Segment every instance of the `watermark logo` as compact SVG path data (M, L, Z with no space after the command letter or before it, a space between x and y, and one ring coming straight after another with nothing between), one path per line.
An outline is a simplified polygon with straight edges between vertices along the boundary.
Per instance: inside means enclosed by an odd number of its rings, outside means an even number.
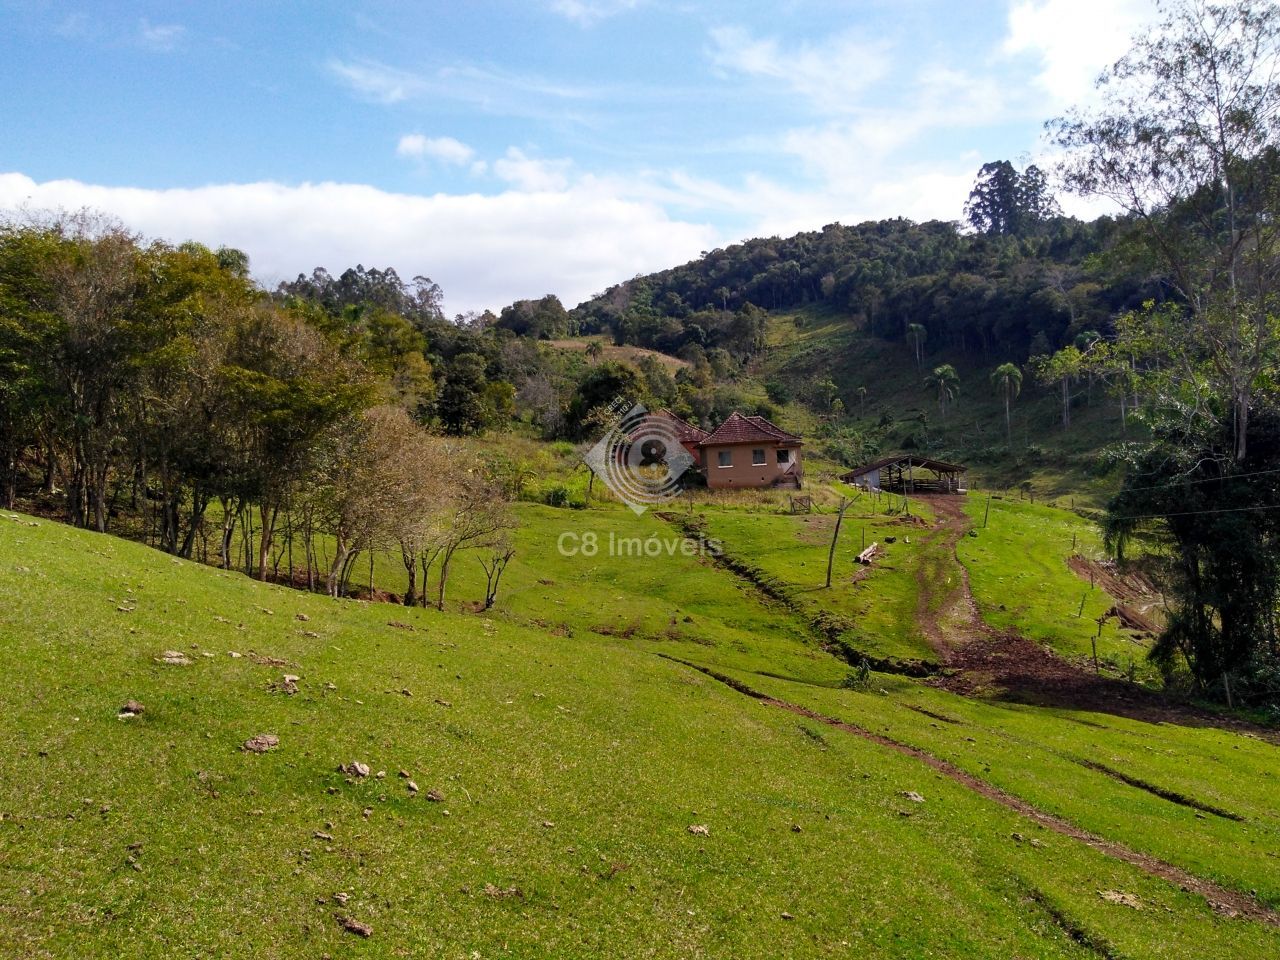
M584 457L585 462L607 487L637 514L643 514L649 507L674 500L682 490L680 479L696 461L681 442L674 422L667 417L651 414L640 404L630 405L628 401L616 400L608 406L612 420L602 438Z

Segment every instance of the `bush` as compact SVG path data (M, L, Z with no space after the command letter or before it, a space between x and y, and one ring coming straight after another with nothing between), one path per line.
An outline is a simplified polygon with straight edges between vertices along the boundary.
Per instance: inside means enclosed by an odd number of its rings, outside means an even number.
M766 394L771 402L780 405L784 405L790 402L792 398L792 392L789 386L785 383L777 378L771 378L765 385Z
M846 674L839 684L842 689L857 690L865 689L869 686L871 678L871 670L865 662L860 664Z
M570 491L563 485L558 484L547 489L544 493L544 501L548 506L560 508L568 506L570 501Z

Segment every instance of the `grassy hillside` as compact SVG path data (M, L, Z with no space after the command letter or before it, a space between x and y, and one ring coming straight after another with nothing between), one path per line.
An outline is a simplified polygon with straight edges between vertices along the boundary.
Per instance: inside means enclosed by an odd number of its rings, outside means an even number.
M1076 384L1070 429L1061 426L1061 401L1057 389L1037 384L1032 370L1024 366L1022 394L1012 404L1012 444L1006 438L1003 399L990 382L990 371L1002 361L925 342L922 366L918 367L910 342L886 340L863 331L844 313L819 307L774 315L770 321L767 350L750 372L757 382L780 379L802 398L817 380L830 376L838 387L847 415L858 429L884 435L883 452L913 449L941 458L958 460L971 467L970 479L983 487L1016 488L1027 482L1035 497L1095 502L1116 484L1100 469L1099 454L1107 445L1139 437L1134 426L1122 432L1118 406L1099 385ZM930 369L944 363L953 365L960 376L959 397L944 416L923 382ZM787 411L812 433L818 423L812 414L793 403ZM858 387L866 387L865 398L859 396Z
M326 600L176 560L136 545L18 516L0 518L0 648L11 671L0 693L0 938L12 956L770 956L1128 956L1271 957L1280 949L1280 820L1274 744L1168 715L1160 722L958 696L928 683L878 673L846 690L847 666L825 652L806 626L807 611L777 603L707 557L567 555L555 546L563 532L668 537L672 523L608 506L578 511L524 507L520 560L496 611L481 615ZM732 549L774 540L790 558L770 560L799 587L813 584L820 537L796 517L789 538L769 513L708 504L699 507ZM846 541L837 589L816 603L849 604L853 589ZM245 740L269 732L280 744L262 755L242 750ZM131 698L146 710L130 720L117 715ZM475 573L471 557L459 566L461 592ZM370 765L369 777L336 770L353 761ZM1019 525L1004 529L1016 551ZM170 650L188 663L158 662Z

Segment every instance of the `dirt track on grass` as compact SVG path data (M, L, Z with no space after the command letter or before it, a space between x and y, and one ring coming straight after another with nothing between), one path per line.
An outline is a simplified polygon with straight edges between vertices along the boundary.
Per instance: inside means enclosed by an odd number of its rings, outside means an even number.
M953 692L974 696L990 696L1042 706L1103 712L1154 723L1165 722L1188 726L1214 726L1248 733L1280 744L1280 732L1216 715L1174 702L1154 692L1125 681L1098 676L1090 670L1064 660L1049 649L1014 632L999 631L983 621L971 591L968 572L956 553L956 546L972 526L960 497L937 496L925 498L938 519L925 541L943 548L932 552L937 559L923 564L918 574L920 596L918 607L919 626L949 674L928 682ZM1123 592L1129 588L1122 584L1116 587Z
M851 734L921 762L953 781L1029 819L1052 832L1080 841L1106 855L1119 860L1203 897L1215 912L1227 917L1242 917L1280 928L1280 914L1263 905L1245 893L1227 888L1194 875L1172 864L1096 835L1063 819L1040 810L1023 800L968 773L951 763L925 751L850 723L826 716L799 705L771 697L717 671L663 654L659 656L698 671L767 706L778 708Z

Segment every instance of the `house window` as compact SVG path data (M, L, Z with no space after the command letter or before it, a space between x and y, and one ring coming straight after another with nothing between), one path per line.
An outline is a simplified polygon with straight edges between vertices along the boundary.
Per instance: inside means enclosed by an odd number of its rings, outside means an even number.
M718 466L723 468L732 466L732 450L722 450L718 452Z
M790 461L790 451L786 449L779 449L777 452L777 464L788 464Z
M752 464L756 466L763 465L766 463L765 449L752 449Z

